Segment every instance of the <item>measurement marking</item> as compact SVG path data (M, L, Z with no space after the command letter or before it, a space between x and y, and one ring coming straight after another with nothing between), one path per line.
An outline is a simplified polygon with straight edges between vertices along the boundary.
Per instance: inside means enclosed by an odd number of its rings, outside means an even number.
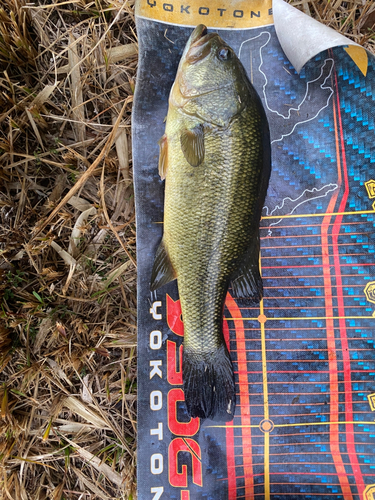
M304 406L308 407L313 406L324 406L326 409L329 403L326 401L322 401L318 402L300 402L292 403L294 402L286 403L269 403L269 407L277 407L275 408L284 407L291 407ZM296 416L311 415L311 411L310 413L300 414L291 414L283 413L277 416L277 418L283 418L287 416ZM360 401L354 401L350 404L357 404L364 405L368 406L368 400L362 400ZM261 403L257 404L252 403L252 407L259 407L263 406ZM313 394L309 393L310 396L320 396L323 394ZM356 413L369 413L369 411L359 411ZM344 405L348 404L347 402L340 402L339 405ZM319 415L327 414L329 413L323 412L319 412ZM344 409L342 411L338 413L345 413ZM282 395L286 396L288 393L284 393ZM329 393L330 396L334 395L333 393ZM347 390L342 393L347 394ZM271 392L271 396L275 395ZM291 397L292 393L289 393ZM300 394L298 392L298 397ZM339 392L336 393L339 394Z
M296 455L294 454L300 455L302 452L305 456L318 454L327 455L327 451L317 451L313 450L312 452L305 452L299 451L294 452L284 451L282 455ZM311 445L311 441L303 441L305 442L299 443L293 442L293 446L306 446ZM291 446L291 443L278 443L269 446L277 448L284 446ZM353 441L354 444L371 446L371 443L363 443L359 441ZM319 441L319 445L327 445L330 443L327 441ZM372 448L371 451L366 453L366 455L375 456L375 452L374 454ZM276 456L280 456L280 452L276 453L270 453L270 457L272 455ZM263 452L258 454L253 454L256 456L263 456ZM256 445L254 444L253 446L260 447L264 446L262 444ZM244 456L239 453L234 456ZM286 436L286 434L282 434L280 437ZM239 445L236 447L241 448L241 446ZM300 433L295 435L301 435ZM349 443L346 440L345 443Z
M302 372L299 370L272 370L271 374L286 374L284 373L293 374L297 373L299 374L303 373L304 374L309 374L313 375L329 373L329 370L321 370L305 370ZM248 371L235 370L234 373L239 374L258 374L263 373L259 370L251 370L253 371L247 370ZM375 369L356 369L351 371L353 373L366 373L375 374ZM337 370L337 373L344 373L344 370ZM340 383L344 383L341 380ZM333 391L332 394L336 394Z
M312 306L308 305L302 306L297 305L297 306L287 304L283 308L288 311L295 309L302 310L324 309L324 305L318 306ZM315 297L307 296L303 297L286 297L281 299L285 300L292 299L306 299L311 300L316 299L322 299L322 297ZM366 308L370 311L372 309L370 306L360 305L346 305L352 309L361 309ZM279 309L279 307L276 307L271 304L267 307L263 309L270 310ZM251 307L247 308L243 307L242 310L256 310L256 307ZM279 299L279 297L268 297L267 299L270 301ZM334 295L333 298L340 298Z
M346 424L351 423L349 424L366 425L375 425L375 421L341 421L337 422L313 422L301 423L279 424L275 424L274 427L276 428L299 427L323 425L335 425ZM259 428L259 425L250 425L246 426L240 425L211 425L206 428L224 428L228 427L239 428L248 427L255 428Z
M299 317L267 317L267 321L275 321L304 320L308 320L312 321L316 320L345 319L370 319L374 320L375 318L372 316L339 316L327 317L323 316L313 317L311 316ZM241 319L245 321L246 320L254 320L258 321L257 317L242 317ZM231 321L240 319L241 318L224 318L224 320Z
M289 359L282 358L272 359L268 359L268 363L279 363L281 362L286 364L290 363L294 364L299 363L315 363L320 365L324 365L328 363L329 350L324 350L328 358L322 359L312 359L308 360L302 359ZM362 367L363 362L374 362L373 358L361 358L355 361L360 362ZM257 364L261 363L260 359L248 361L248 363ZM243 352L254 352L259 353L259 351L253 351L249 350ZM343 363L343 359L338 359L338 362ZM279 352L284 352L284 350L280 348ZM330 394L334 394L333 390ZM308 404L307 402L303 404ZM373 371L375 372L375 368Z
M264 266L263 269L289 269L302 268L306 268L306 265L279 265L277 266ZM341 264L342 267L347 266L359 267L370 266L374 266L375 264L374 262L370 263L349 263ZM312 268L323 267L322 264L309 264L309 267ZM337 276L336 274L332 274L331 276Z
M270 384L268 385L274 385L281 384L285 385L287 383L284 381L272 381L268 383ZM375 380L362 380L361 379L360 384L364 384L369 383L373 384ZM292 384L301 385L301 381L289 381L287 382L288 386ZM315 385L318 383L315 381L303 381L303 385L313 384ZM259 385L263 383L254 381L251 385ZM315 394L330 394L330 392L326 391L327 392L317 393L312 393ZM321 384L327 387L328 383L324 382L318 382ZM255 396L259 396L263 393L253 393L251 394ZM315 372L311 372L315 374L317 373ZM287 392L286 394L291 394ZM362 391L357 391L360 392L364 392ZM293 393L296 394L300 394L298 393ZM256 372L259 373L261 372Z
M297 258L302 259L322 259L324 255L318 254L306 255L302 254L292 255L285 254L287 255L278 254L280 255L268 256L261 257L264 259L293 259ZM336 254L332 253L328 256L331 257L340 257L344 258L349 257L358 257L365 256L369 257L372 255L368 253L347 253L339 254L341 253ZM273 249L275 247L268 247ZM315 245L318 246L320 245Z
M322 235L318 234L285 234L287 235L277 236L264 236L259 238L262 240L275 240L284 238L288 239L292 239L297 238L297 239L304 238L316 238L320 239ZM364 231L366 232L354 232L346 234L348 235L352 236L363 235L369 236L367 235L372 234L370 231ZM323 223L321 226L323 229L325 226ZM290 226L290 229L294 228L296 226ZM343 237L346 233L341 233ZM331 223L326 225L329 226L333 224ZM272 248L271 247L271 246L267 247L264 248ZM333 244L329 244L330 247ZM263 247L264 249L263 245L262 243L262 249Z
M318 227L320 228L324 226L324 223L319 224L309 223L302 223L300 224L287 225L283 226L278 225L277 229L291 229L304 228L309 229L313 227ZM367 223L371 224L373 227L375 224L375 220L371 219L368 219L365 221L362 219L357 221L347 222L345 225L347 226L354 225L366 222ZM269 227L267 226L260 226L260 229L267 229L268 231ZM276 237L272 235L264 239L271 239ZM328 223L329 226L332 223ZM311 236L317 236L312 234ZM352 234L354 233L349 233Z
M313 279L322 280L324 276L320 275L317 275L312 274L308 275L282 276L263 276L263 281L268 280L275 279L273 280L286 279L290 279L288 280L295 279L301 280L304 279ZM342 277L359 279L358 278L358 274L341 274ZM369 280L370 276L363 274L362 277L365 280ZM306 285L306 287L314 287L319 286L314 284L315 285ZM360 264L356 264L358 265L353 264L353 266L359 267L362 265ZM346 285L351 287L357 285L351 284L350 285ZM282 285L277 288L283 288L283 286ZM333 277L336 277L335 274L332 274Z
M260 302L260 313L259 318L263 318L260 322L261 338L262 366L263 394L264 419L269 420L269 405L268 396L267 373L266 341L265 336L265 320L263 302L263 298ZM269 464L269 433L265 431L264 436L264 471L265 493L265 500L270 500L270 487Z
M366 210L362 211L342 212L317 213L315 214L298 214L284 215L266 216L262 216L261 220L272 219L278 219L283 218L281 219L292 218L317 217L334 216L340 215L345 216L345 215L368 214L375 214L375 210Z

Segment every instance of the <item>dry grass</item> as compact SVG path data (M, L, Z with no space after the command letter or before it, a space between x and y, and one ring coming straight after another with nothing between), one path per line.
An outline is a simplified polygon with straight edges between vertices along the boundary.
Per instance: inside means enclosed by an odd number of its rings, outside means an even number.
M0 217L0 288L2 296L0 338L1 406L0 433L1 497L14 499L71 498L130 498L135 488L136 318L135 228L130 147L130 122L137 57L137 47L134 29L133 2L79 1L54 4L44 0L31 7L23 0L4 0L0 9Z
M2 0L0 10L0 401L0 499L131 499L135 492L136 302L135 235L130 129L137 51L132 0L73 0L53 4L48 0L40 0L32 7L23 0ZM290 2L373 51L375 7L371 1L311 0Z
M341 33L362 46L371 52L375 54L375 3L371 0L288 0L289 3L321 22Z

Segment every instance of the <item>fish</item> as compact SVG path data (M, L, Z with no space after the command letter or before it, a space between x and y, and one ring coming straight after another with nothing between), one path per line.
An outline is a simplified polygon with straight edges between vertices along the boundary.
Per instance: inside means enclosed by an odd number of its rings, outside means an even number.
M225 299L230 285L233 298L248 299L247 304L256 304L262 299L263 291L259 262L260 247L259 225L271 170L271 152L269 128L263 105L233 49L215 32L208 33L207 27L201 24L194 29L184 49L170 94L164 134L159 142L159 173L165 184L163 237L156 251L149 289L154 291L177 278L184 330L182 372L185 403L188 416L225 422L233 419L236 405L236 388L232 361L224 338L222 325Z

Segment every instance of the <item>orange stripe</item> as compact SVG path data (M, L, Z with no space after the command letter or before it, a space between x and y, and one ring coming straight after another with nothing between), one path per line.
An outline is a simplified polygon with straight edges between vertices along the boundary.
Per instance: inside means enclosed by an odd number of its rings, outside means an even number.
M341 186L342 182L340 156L335 103L333 100L333 109L335 132L335 136L337 163L338 183L339 189L335 191L331 198L329 205L327 209L327 214L323 220L322 235L323 274L326 303L326 324L330 387L331 391L330 408L330 422L339 422L338 373L334 327L333 312L332 291L330 269L330 261L328 241L328 234L329 222L332 217L329 213L333 213ZM330 446L333 459L338 477L345 500L353 500L350 486L341 455L339 447L339 424L331 424L330 429Z
M236 483L235 460L234 430L233 426L227 424L226 429L226 456L227 462L228 484L228 500L236 500ZM223 333L224 337L228 350L230 350L230 339L228 323L229 322L223 321Z
M249 394L249 387L247 371L246 346L244 325L241 316L239 308L234 300L228 292L225 304L234 320L236 335L236 346L241 349L237 354L237 359L239 383L239 394L241 418L241 425L246 426L242 428L242 446L244 450L252 450L251 427L250 409ZM245 486L245 495L246 499L250 500L254 498L253 459L251 455L244 458L243 463Z
M346 330L346 321L340 317L345 315L344 301L342 296L343 292L343 288L341 276L341 267L338 252L338 237L340 232L343 215L338 215L332 229L333 252L336 277L336 285L338 293L342 295L338 297L339 325L344 372L344 386L347 393L345 397L345 420L349 422L346 425L346 437L351 438L347 444L348 453L359 495L362 498L364 489L364 483L354 444L352 444L354 437L354 427L352 423L353 419L352 397L350 391L352 387L351 382L351 371L350 354ZM336 72L335 78L337 101L337 107L338 119L340 127L340 138L345 191L339 207L339 211L344 211L349 194L349 186L346 159L341 117L340 105Z

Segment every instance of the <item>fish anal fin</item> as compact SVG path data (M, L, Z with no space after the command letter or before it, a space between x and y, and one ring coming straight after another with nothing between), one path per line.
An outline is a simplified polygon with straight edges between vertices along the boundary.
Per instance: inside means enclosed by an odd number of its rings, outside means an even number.
M200 165L203 162L205 154L204 137L204 132L203 125L200 124L191 129L186 129L182 131L180 138L181 148L185 158L191 166L196 167Z
M162 180L165 179L167 173L168 165L167 159L168 157L168 142L166 134L164 134L158 142L160 151L159 154L159 162L158 166L159 170L159 174Z
M157 250L155 257L151 278L150 290L153 291L168 283L176 278L176 274L171 262L163 240L162 240Z
M249 268L243 271L237 278L232 279L231 286L232 284L232 297L237 298L250 299L252 303L259 303L263 295L263 291L262 280L258 269L254 268Z
M240 262L237 270L231 278L232 294L234 298L243 298L250 299L252 303L259 303L263 296L263 285L259 267L259 235L257 235L253 243Z

